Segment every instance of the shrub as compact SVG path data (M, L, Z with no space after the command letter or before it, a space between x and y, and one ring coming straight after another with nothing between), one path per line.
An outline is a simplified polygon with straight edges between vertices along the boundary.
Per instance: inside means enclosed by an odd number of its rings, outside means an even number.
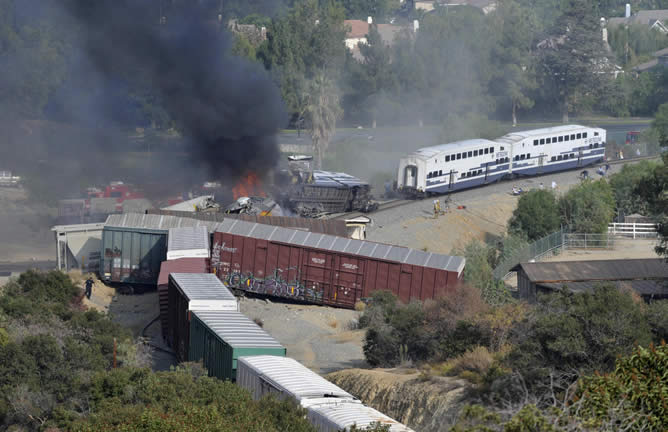
M668 370L668 346L663 343L656 347L652 344L647 348L638 346L631 355L618 359L614 372L607 374L598 373L581 379L573 402L580 402L578 410L580 416L591 421L596 426L606 423L624 422L628 424L618 423L620 429L630 426L635 430L665 430L668 425Z
M570 226L574 232L583 233L603 233L607 232L607 227L614 217L615 204L615 200L611 186L603 179L596 181L588 180L571 189L563 196L559 199L559 206L562 224L566 226Z
M647 309L647 319L651 330L654 336L654 341L659 342L663 340L668 342L668 300L659 300L651 303Z
M449 362L451 366L448 371L448 375L455 376L459 375L463 372L473 372L480 376L485 375L495 360L486 347L478 346L453 359Z
M5 329L0 327L0 348L4 347L8 342L9 344L9 336L6 330Z
M547 190L531 190L526 194L521 196L509 222L509 231L525 235L529 241L533 241L543 237L559 229L560 223L557 201L555 194Z

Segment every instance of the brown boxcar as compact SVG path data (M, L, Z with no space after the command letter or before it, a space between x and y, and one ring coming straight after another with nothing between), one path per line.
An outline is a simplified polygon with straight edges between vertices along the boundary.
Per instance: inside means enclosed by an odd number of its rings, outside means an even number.
M214 234L211 268L228 287L266 295L289 298L312 303L352 308L356 301L370 296L373 291L386 290L393 292L403 301L432 299L449 293L459 281L465 264L464 257L442 255L367 241L344 238L242 221L223 221Z
M158 277L157 288L159 296L160 316L162 335L164 340L170 343L170 338L168 334L168 285L170 273L210 273L209 258L181 258L176 260L163 261L160 268L160 272Z
M216 311L227 310L238 311L239 307L237 300L231 292L212 274L208 273L200 274L178 273L169 273L169 293L168 306L169 310L168 333L170 345L175 352L178 361L187 361L188 357L191 311Z

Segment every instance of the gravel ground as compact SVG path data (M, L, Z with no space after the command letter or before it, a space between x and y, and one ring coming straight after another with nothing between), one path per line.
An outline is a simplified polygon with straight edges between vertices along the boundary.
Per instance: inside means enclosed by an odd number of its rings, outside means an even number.
M354 367L362 367L366 365L362 349L364 330L351 330L351 323L356 322L360 312L320 306L280 303L258 299L241 298L241 311L251 319L258 319L262 321L264 329L285 346L289 356L299 361L316 372L323 373Z
M367 237L370 240L446 254L452 253L454 249L462 247L472 239L488 241L500 236L505 232L507 224L519 198L511 194L512 187L516 186L526 190L538 188L541 181L548 189L554 180L557 184L559 194L563 193L580 182L578 177L580 170L576 170L548 175L501 182L483 187L452 193L451 212L434 219L433 210L433 199L427 199L370 214L374 224L368 228ZM612 165L609 174L621 171L622 165ZM595 178L599 177L592 168L588 168ZM467 207L464 209L456 209L459 204Z

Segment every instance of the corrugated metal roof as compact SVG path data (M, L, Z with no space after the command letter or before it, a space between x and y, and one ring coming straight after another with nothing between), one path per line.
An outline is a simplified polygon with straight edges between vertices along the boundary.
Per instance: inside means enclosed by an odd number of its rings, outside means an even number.
M237 235L241 235L264 240L276 241L284 243L356 255L408 264L416 265L459 273L463 270L465 263L465 257L429 253L398 246L394 246L362 240L346 240L344 245L342 239L324 234L309 232L286 228L266 227L259 224L237 220L226 219L217 227L217 231Z
M632 280L618 281L598 281L576 282L548 283L538 283L539 286L556 290L560 289L565 285L570 291L577 292L591 292L597 285L604 284L612 284L619 289L631 289L643 296L647 296L664 297L668 296L668 287L665 281L659 280Z
M234 311L194 311L193 313L213 332L223 341L234 348L284 348L281 344L264 330L240 312Z
M390 432L413 432L413 430L380 412L372 408L362 404L346 403L344 403L315 406L309 408L309 418L314 413L325 418L330 422L337 426L340 430L345 430L354 425L360 428L365 428L376 422L386 425L390 425Z
M532 282L537 283L541 282L546 283L588 281L601 281L656 279L668 279L668 263L661 259L623 259L621 260L606 260L522 263L513 269L517 270L521 267Z
M322 171L323 170L313 170L313 183L310 184L324 187L359 186L368 185L368 183L363 181L358 178L346 173Z
M265 379L270 382L276 387L290 394L298 400L310 398L320 398L325 396L354 399L353 396L329 381L307 368L297 361L288 357L284 357L261 355L262 356L242 357L237 359L246 363L257 372Z
M170 228L168 236L168 251L190 250L201 249L209 249L209 233L207 227L203 226L198 227L190 227Z
M220 222L212 221L204 221L195 219L191 217L180 217L149 214L125 213L127 214L113 214L108 217L104 227L154 230L167 232L171 228L204 226L211 232L215 231Z
M190 300L237 300L234 296L214 274L208 273L170 273L169 276L177 285L183 294Z
M266 216L242 214L227 214L216 212L198 212L177 211L162 209L151 209L146 213L157 215L164 215L190 218L212 222L221 222L226 219L237 219L269 225L300 229L315 232L343 237L349 237L347 226L345 221L341 220L304 218L299 217L279 216Z
M170 273L207 273L209 267L208 258L180 258L175 260L163 261L161 264L157 285L167 285Z

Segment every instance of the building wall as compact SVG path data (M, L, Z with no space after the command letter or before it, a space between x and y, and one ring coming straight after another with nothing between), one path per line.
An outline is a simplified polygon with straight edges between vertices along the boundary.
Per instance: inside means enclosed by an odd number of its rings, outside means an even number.
M345 39L345 43L347 48L351 50L355 49L360 42L366 44L368 40L364 37L360 37L362 38L349 38Z

